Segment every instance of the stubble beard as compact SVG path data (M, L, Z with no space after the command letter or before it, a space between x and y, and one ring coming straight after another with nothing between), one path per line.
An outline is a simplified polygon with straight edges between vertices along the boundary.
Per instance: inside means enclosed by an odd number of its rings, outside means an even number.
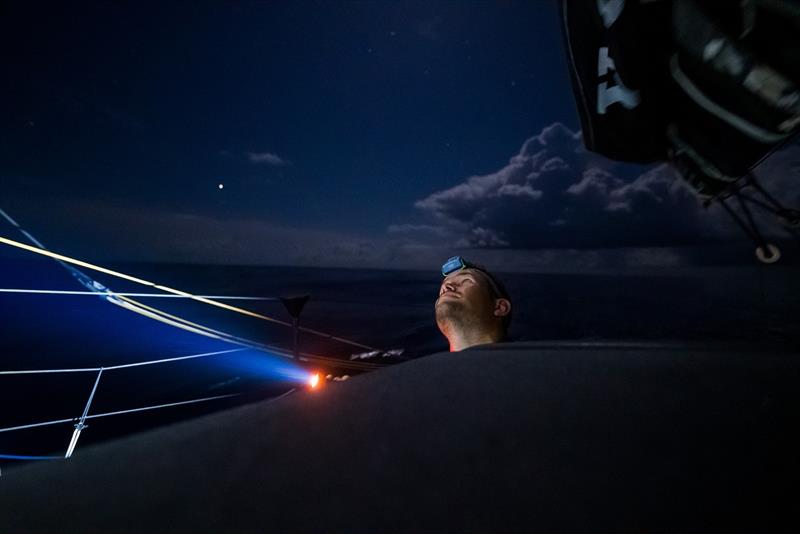
M442 332L446 335L448 331L463 329L471 323L469 311L463 302L457 300L439 301L435 307L435 314L437 325Z

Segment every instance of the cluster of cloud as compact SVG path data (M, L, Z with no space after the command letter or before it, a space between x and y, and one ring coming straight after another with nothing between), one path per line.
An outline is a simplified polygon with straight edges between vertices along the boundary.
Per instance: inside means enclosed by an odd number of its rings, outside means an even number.
M705 237L700 219L699 202L666 165L650 168L631 181L615 173L616 165L590 154L583 148L580 133L573 132L560 123L555 123L524 143L519 153L511 158L507 165L492 174L471 177L462 183L417 201L414 206L444 227L463 231L457 242L458 246L533 248L585 248L667 246L692 244Z
M394 231L402 227L410 237L415 227L425 228L428 234L448 236L457 247L506 247L524 249L552 248L599 249L619 247L681 247L723 241L740 235L735 225L718 205L706 208L672 168L666 164L644 167L616 163L587 152L583 146L580 132L574 132L560 123L554 123L526 141L519 152L502 169L490 174L471 177L456 186L432 194L416 202L415 207L422 212L426 224L394 225ZM766 160L759 170L767 187L791 205L797 205L799 188L789 183L797 180L800 156L795 144Z
M283 167L291 165L291 162L271 152L248 152L248 158L251 163L268 165L274 167Z

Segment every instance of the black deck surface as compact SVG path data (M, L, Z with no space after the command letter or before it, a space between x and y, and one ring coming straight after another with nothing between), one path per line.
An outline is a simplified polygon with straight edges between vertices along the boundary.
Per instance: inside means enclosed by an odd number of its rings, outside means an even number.
M0 531L68 532L261 531L283 532L490 531L799 531L797 510L800 482L800 442L793 431L800 420L800 358L788 352L641 346L571 347L518 343L473 349L456 354L440 353L327 386L319 392L302 391L278 400L250 405L79 451L70 461L31 465L6 472L0 480Z

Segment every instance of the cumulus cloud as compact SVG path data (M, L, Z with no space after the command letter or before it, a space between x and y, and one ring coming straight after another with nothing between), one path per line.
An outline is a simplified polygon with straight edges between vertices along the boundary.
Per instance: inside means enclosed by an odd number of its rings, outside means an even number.
M740 236L739 230L719 206L705 209L672 168L665 164L647 167L616 163L587 152L583 147L580 132L574 132L562 124L556 123L543 129L540 134L527 140L505 166L491 174L470 177L461 183L417 201L414 206L429 219L444 227L457 230L460 245L478 247L551 248L665 247L693 245ZM782 196L790 204L797 204L799 187L789 188L788 181L797 182L800 166L800 150L793 145L770 158L762 167L765 186ZM780 175L780 181L766 175Z
M259 153L251 152L247 154L250 162L257 164L262 164L275 167L283 167L291 164L289 161L273 153L267 152L261 152Z
M467 237L460 239L457 243L457 247L480 247L484 248L497 247L505 247L509 245L509 243L503 239L494 231L486 228L478 227L471 229Z

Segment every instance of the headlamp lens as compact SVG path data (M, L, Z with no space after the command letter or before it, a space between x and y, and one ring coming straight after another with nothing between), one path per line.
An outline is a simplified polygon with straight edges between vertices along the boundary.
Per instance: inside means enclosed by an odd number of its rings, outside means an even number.
M442 275L446 277L450 274L467 266L465 261L459 256L454 256L447 260L442 266Z

